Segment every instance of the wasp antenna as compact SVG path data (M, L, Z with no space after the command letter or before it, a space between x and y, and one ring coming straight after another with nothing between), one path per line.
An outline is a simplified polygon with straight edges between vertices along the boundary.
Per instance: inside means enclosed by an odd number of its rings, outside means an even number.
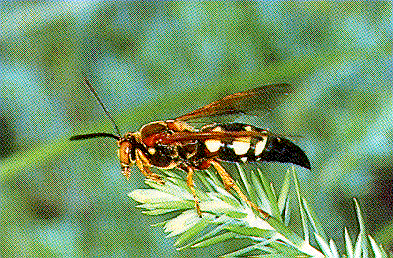
M117 140L118 140L122 137L107 133L90 133L92 134L88 134L78 135L70 137L71 142L72 141L77 140L82 140L94 138L101 137L108 137L113 138Z
M93 87L90 82L87 78L84 78L84 81L87 86L94 96L100 105L107 116L111 122L118 136L117 138L120 138L121 136L121 135L120 131L115 122L113 118L105 106L103 102L99 96L96 91ZM103 137L111 137L110 134L107 134L107 135ZM102 137L100 136L94 136L97 137ZM84 138L82 139L86 139L88 138ZM92 138L94 137L89 137Z

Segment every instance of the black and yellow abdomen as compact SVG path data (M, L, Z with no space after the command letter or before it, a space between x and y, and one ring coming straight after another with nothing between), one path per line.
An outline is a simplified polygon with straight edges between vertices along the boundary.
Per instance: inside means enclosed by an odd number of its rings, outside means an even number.
M209 125L202 128L200 132L228 132L228 137L215 138L204 140L200 152L204 151L204 155L214 157L222 161L233 162L259 162L263 161L268 162L272 162L291 163L310 169L310 163L304 152L296 145L289 140L280 136L275 135L266 130L249 125L240 123L230 123L226 124L219 124Z

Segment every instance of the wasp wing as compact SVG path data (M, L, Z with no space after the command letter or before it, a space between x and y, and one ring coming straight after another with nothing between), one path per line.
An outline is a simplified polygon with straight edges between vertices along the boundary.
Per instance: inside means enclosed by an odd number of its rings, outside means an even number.
M256 110L260 116L268 113L279 104L279 100L281 100L283 95L288 95L292 89L290 85L285 83L280 84L272 84L229 95L217 101L211 103L187 114L186 114L175 119L185 121L211 117L247 114L254 115Z

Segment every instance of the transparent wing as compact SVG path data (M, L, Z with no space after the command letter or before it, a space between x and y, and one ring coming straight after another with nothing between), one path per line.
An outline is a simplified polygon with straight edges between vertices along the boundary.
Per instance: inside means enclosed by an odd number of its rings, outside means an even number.
M268 113L279 104L283 96L288 94L292 91L292 87L289 84L284 83L280 84L272 84L233 94L232 94L189 113L175 119L185 121L207 118L222 116L240 115L244 114L251 115L257 115L262 116Z

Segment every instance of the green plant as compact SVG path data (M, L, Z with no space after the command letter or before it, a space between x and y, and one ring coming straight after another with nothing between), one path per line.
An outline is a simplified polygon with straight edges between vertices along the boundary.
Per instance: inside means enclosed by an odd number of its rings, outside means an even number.
M257 172L251 172L249 178L238 164L238 168L242 183L250 199L273 216L266 221L246 204L226 191L217 176L209 171L197 174L204 190L199 186L198 194L203 217L199 218L194 208L193 198L184 179L171 171L163 171L166 175L166 185L161 185L149 180L144 181L151 189L136 189L128 195L141 204L137 207L144 209L143 213L149 215L159 215L178 211L175 217L154 225L163 226L169 237L178 236L175 245L178 249L204 247L228 240L238 238L250 239L253 243L246 247L223 256L233 257L253 255L267 257L391 257L370 235L366 235L359 205L354 199L360 230L354 246L346 229L344 230L345 248L345 254L340 254L334 241L326 236L317 214L313 211L308 203L301 195L296 173L294 169L287 171L279 193L258 168ZM295 190L301 218L302 232L297 232L289 226L290 216L289 205L290 201L289 194L291 188ZM295 184L291 187L291 180Z

